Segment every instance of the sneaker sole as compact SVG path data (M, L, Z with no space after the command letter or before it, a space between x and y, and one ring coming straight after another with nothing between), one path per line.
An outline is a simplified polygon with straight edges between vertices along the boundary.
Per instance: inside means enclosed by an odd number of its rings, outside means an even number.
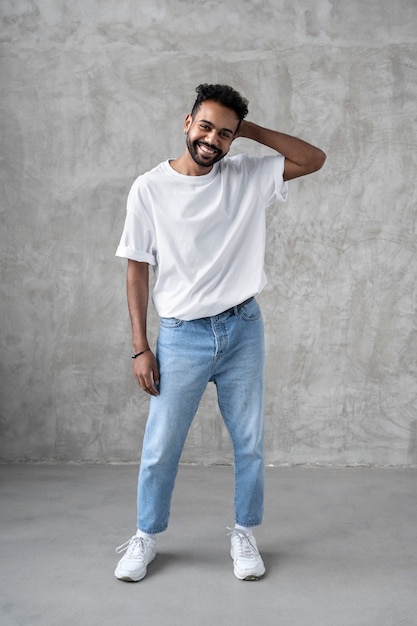
M235 577L239 579L239 580L248 581L255 581L259 580L264 577L265 573L265 572L261 574L258 575L256 574L240 575L235 572L234 573Z
M141 581L146 576L146 572L143 577L137 578L133 578L127 575L126 576L120 575L122 576L115 575L116 579L125 582L129 582L133 583Z

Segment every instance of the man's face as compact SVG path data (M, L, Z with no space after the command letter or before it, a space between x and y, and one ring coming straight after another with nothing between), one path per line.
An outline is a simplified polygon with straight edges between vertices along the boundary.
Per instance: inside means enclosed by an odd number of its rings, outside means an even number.
M189 114L186 119L184 129L187 135L186 142L188 150L194 162L199 166L205 168L211 168L213 164L221 160L228 153L236 131L239 124L239 119L236 113L232 110L214 101L206 101L201 104L200 108L195 111L194 118Z

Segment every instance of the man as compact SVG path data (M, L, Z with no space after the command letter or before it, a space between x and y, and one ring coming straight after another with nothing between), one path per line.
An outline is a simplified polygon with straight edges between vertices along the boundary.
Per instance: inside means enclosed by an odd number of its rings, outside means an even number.
M246 121L247 100L229 86L204 84L197 87L197 99L184 124L186 146L182 156L162 163L136 180L129 193L125 226L116 255L127 258L127 296L132 328L133 371L138 384L151 398L139 472L137 534L116 550L126 552L117 565L115 576L120 580L139 581L146 575L147 566L156 556L156 535L167 528L172 494L180 457L189 428L207 384L211 381L216 385L220 410L234 447L235 469L235 526L231 531L231 552L236 578L252 581L263 576L265 569L252 529L262 523L263 505L264 444L263 390L264 384L264 346L262 317L255 298L264 288L265 208L274 202L286 200L288 180L314 172L322 167L326 157L321 150L301 140ZM157 274L152 300L161 321L155 355L149 346L146 329L149 264ZM237 137L244 137L272 148L277 154L260 158L246 155L226 156Z

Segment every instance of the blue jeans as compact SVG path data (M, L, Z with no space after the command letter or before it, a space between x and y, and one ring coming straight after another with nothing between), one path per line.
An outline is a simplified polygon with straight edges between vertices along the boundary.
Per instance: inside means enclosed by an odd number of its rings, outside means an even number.
M262 522L264 481L264 336L262 316L257 302L253 300L239 308L214 316L186 322L175 318L161 318L156 354L160 369L160 395L152 398L143 444L138 484L138 528L150 534L162 532L167 528L172 495L180 458L188 432L207 384L212 381L216 385L220 411L231 438L234 451L235 483L235 522L243 526L256 526Z

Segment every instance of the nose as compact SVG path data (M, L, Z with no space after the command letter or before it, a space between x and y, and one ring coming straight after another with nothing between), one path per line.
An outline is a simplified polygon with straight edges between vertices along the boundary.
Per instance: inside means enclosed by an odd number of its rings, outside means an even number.
M207 131L205 139L207 143L208 143L217 147L219 144L219 143L215 128L210 130L211 131Z

